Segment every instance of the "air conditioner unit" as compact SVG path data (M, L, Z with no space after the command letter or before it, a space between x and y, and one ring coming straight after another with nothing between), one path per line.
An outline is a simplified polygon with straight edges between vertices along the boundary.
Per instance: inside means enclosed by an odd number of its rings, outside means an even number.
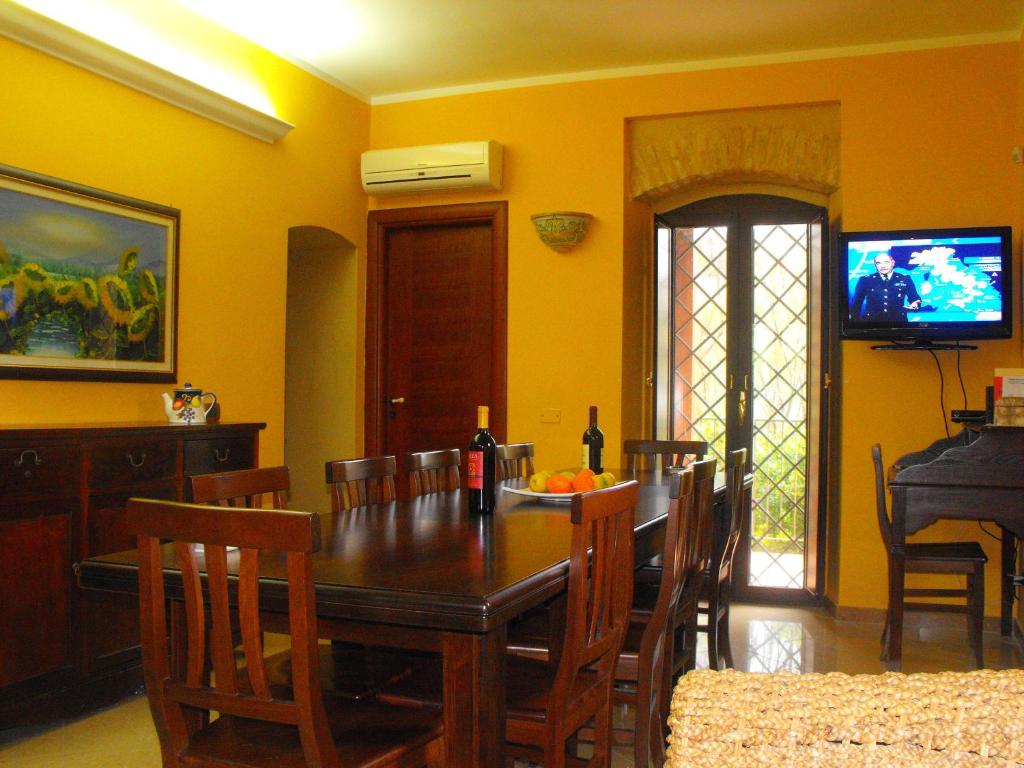
M502 147L497 141L480 141L368 151L363 153L361 159L361 176L364 190L372 195L466 188L483 188L500 189L502 182Z

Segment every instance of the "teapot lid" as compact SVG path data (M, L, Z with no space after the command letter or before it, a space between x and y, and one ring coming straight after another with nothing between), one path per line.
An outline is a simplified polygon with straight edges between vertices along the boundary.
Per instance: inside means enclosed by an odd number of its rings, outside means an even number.
M199 388L192 387L191 383L186 381L182 388L175 389L176 394L181 394L193 392L200 392Z

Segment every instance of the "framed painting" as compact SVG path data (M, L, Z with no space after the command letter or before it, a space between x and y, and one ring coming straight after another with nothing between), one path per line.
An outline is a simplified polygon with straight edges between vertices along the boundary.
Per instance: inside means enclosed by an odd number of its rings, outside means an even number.
M177 282L180 211L175 209L0 165L0 378L154 382L176 381Z

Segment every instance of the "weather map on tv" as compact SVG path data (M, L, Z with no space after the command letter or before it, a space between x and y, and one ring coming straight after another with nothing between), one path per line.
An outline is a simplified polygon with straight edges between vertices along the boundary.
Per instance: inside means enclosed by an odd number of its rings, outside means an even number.
M893 336L916 328L931 329L932 335L948 330L950 338L958 338L958 330L970 335L990 328L995 336L1001 335L1009 310L1009 231L1005 227L959 233L952 230L926 237L922 233L852 233L843 236L846 271L847 329L891 331Z

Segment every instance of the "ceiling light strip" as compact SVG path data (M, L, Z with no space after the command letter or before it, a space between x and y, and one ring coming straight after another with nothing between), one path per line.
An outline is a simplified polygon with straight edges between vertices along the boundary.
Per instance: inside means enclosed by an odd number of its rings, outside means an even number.
M31 47L268 143L272 143L286 135L294 126L272 115L267 114L179 76L14 3L0 2L0 34Z

